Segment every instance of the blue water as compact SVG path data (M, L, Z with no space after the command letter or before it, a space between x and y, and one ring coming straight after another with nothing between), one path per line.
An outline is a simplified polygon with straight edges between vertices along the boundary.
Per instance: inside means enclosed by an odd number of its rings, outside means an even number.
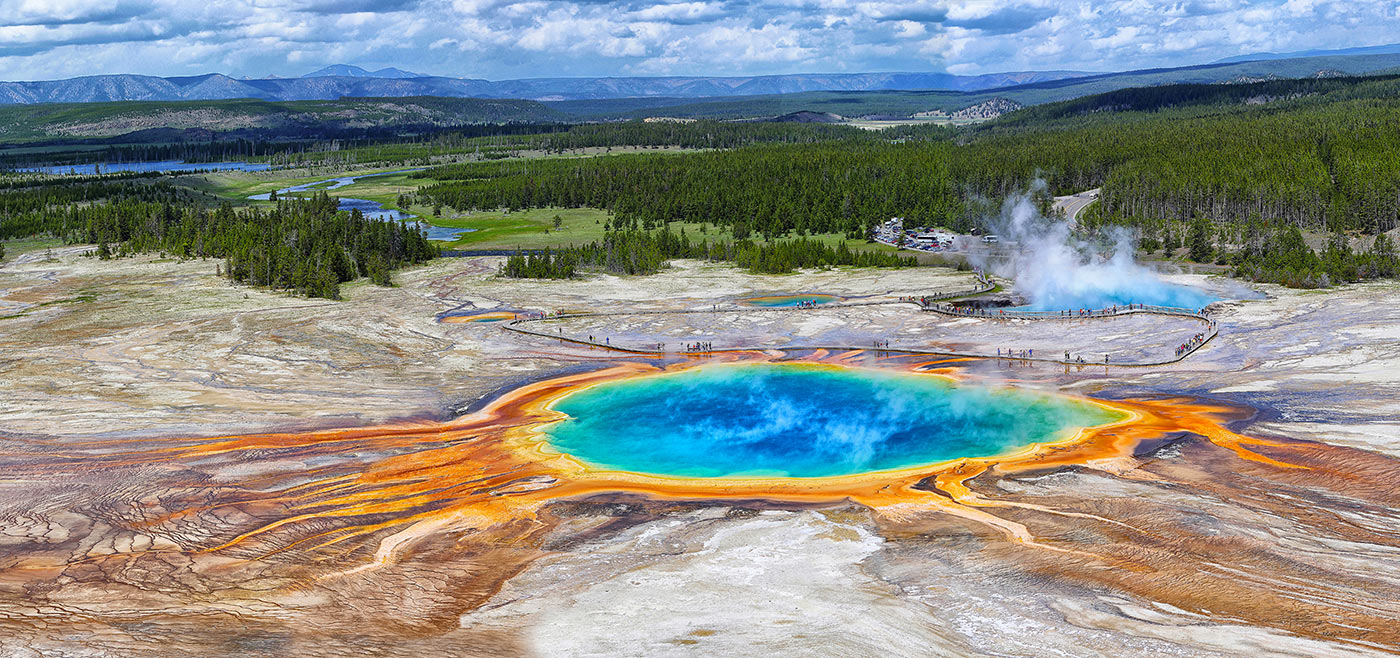
M92 175L97 173L142 172L232 171L263 171L269 169L271 165L264 163L229 162L191 163L175 160L168 161L156 161L47 166L23 168L16 170L24 172L37 172L55 175Z
M901 468L970 457L996 456L1033 443L1062 439L1079 428L1118 420L1116 413L1088 403L1013 389L956 385L929 375L798 364L709 365L674 373L609 382L581 390L555 402L554 408L570 417L546 429L549 442L555 449L602 468L654 474L696 477L822 477Z
M386 209L378 202L372 200L352 198L340 198L338 204L338 209L348 211L358 208L367 218L406 222L424 232L429 240L450 241L456 241L460 236L478 230L470 228L451 228L432 225L422 221L418 221L415 216L403 212L397 209Z
M805 303L818 305L830 303L840 300L836 296L824 294L806 294L804 295L779 295L756 297L749 298L742 300L745 304L762 307L791 307L801 305Z
M1196 287L1158 282L1153 285L1123 286L1111 285L1096 285L1092 280L1084 285L1037 294L1028 305L1016 307L1021 310L1044 311L1072 310L1085 309L1094 310L1138 304L1171 307L1195 311L1222 299L1205 290Z

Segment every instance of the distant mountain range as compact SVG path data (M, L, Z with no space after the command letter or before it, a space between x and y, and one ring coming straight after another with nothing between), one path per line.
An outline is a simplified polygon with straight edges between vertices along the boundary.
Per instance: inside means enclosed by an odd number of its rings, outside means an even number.
M370 71L357 66L342 64L335 64L301 76L301 78L332 77L360 77L402 79L432 77L391 67Z
M908 116L921 113L955 114L999 97L1026 106L1063 101L1128 88L1186 84L1236 84L1275 79L1331 78L1342 76L1400 74L1400 53L1363 55L1339 55L1189 66L1091 75L973 91L882 90L858 92L820 91L798 93L691 99L669 98L623 98L545 102L549 107L572 115L596 120L637 119L652 117L719 119L775 117L802 111L837 114L846 117L875 117Z
M1223 83L1266 79L1368 74L1400 67L1400 44L1323 52L1319 55L1298 56L1263 53L1245 56L1236 61L1181 67L1106 73L1067 71L1014 72L969 76L935 73L800 74L740 77L643 77L543 78L495 81L422 75L390 67L373 71L344 64L327 67L298 78L237 79L220 73L173 78L124 74L89 76L56 81L0 82L0 105L140 101L197 101L243 99L282 101L425 97L536 100L548 102L567 113L618 117L655 108L724 101L784 97L797 101L812 93L908 92L946 95L942 103L912 109L955 111L999 96L1027 105L1066 99L1123 88L1179 83ZM776 106L769 117L812 108Z
M77 102L211 100L245 98L269 100L333 100L345 97L397 97L418 96L574 100L645 97L700 98L792 93L810 91L863 91L901 89L968 91L1065 79L1089 74L1069 71L1022 72L966 76L935 73L802 74L744 77L656 77L544 78L500 81L424 76L390 68L371 72L359 67L338 64L298 78L237 79L221 74L168 78L127 74L90 76L55 81L0 82L0 104L69 103Z
M1230 63L1320 57L1329 56L1345 56L1391 54L1400 54L1400 44L1383 45L1347 48L1343 49L1298 51L1285 53L1276 53L1268 52L1243 55L1218 60L1214 63Z

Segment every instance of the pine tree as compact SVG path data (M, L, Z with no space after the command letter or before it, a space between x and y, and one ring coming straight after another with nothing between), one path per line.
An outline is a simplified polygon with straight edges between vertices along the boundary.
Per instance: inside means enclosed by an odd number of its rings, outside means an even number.
M1190 249L1189 256L1192 261L1203 263L1211 261L1214 251L1214 247L1212 243L1212 228L1208 219L1198 218L1192 224L1189 239L1189 245Z

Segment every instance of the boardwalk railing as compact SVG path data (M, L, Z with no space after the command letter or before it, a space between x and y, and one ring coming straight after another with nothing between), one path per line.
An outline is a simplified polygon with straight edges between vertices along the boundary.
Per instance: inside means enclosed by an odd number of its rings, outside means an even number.
M967 308L941 303L922 304L925 310L953 316L992 319L1028 319L1032 320L1104 318L1139 313L1191 317L1203 320L1210 320L1203 313L1185 308L1138 304L1118 306L1105 309L1088 309L1057 311L1053 310L1048 311L1001 308Z
M793 307L692 309L671 311L661 310L646 310L615 312L529 314L504 324L503 328L513 332L575 344L634 354L653 355L691 355L771 349L792 350L874 350L878 352L978 358L1004 358L1010 361L1049 363L1076 366L1104 365L1137 367L1166 365L1182 361L1218 335L1218 329L1214 320L1200 312L1182 308L1147 305L1134 305L1067 315L1059 311L1024 311L1000 309L965 309L940 302L944 300L985 293L995 288L995 284L979 273L979 285L971 289L905 298L895 301L821 305L813 308L832 308L901 303L914 303L924 310L952 316L988 319L1078 319L1101 318L1141 313L1193 318L1206 324L1205 331L1183 345L1184 349L1169 359L1150 362L1099 362L1076 358L1070 359L1017 357L976 353L917 349L913 348L827 345L805 346L739 346L698 351L688 350L669 350L662 346L631 347L575 337L558 332L541 331L524 327L527 323L574 318L639 315L744 312L775 312L808 311L812 308Z
M914 297L908 297L901 300L917 303L925 307L940 301L983 294L996 289L996 284L985 277L978 275L979 285L969 289L949 291Z
M1110 317L1140 313L1145 313L1193 318L1212 324L1212 320L1201 310L1194 310L1189 308L1142 304L1117 305L1102 309L1032 310L1001 308L967 308L939 302L947 299L985 293L996 287L986 276L979 274L980 287L970 292L952 292L915 298L924 310L953 316L992 319L1027 319L1032 320L1055 319L1081 319Z

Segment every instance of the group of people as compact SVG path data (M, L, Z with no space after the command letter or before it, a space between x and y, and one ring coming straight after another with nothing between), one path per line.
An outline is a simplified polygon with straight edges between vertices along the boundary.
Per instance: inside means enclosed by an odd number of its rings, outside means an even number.
M999 348L997 350L997 356L1000 357L1004 356L1008 358L1019 358L1023 359L1034 358L1033 349L1029 349L1013 350L1009 348L1005 349L1003 354L1003 349Z
M1062 317L1097 317L1115 315L1121 312L1140 310L1145 308L1143 304L1129 304L1121 307L1117 304L1097 310L1082 308L1077 310L1067 310L1059 312Z
M879 349L880 348L889 348L889 340L877 340L873 343L875 348Z
M1063 362L1077 364L1086 364L1088 363L1081 354L1072 357L1070 351L1065 351ZM1110 361L1110 358L1109 354L1104 354L1103 364L1107 365Z
M942 306L945 311L953 314L977 317L986 317L990 315L986 309L967 307L962 307L945 304ZM926 303L923 305L928 306L931 304Z
M698 353L709 352L713 350L713 344L710 342L698 342L694 343L686 343L683 350L688 353ZM665 342L659 342L649 345L651 349L657 352L665 352ZM588 335L588 342L594 345L600 344L594 335ZM604 337L603 346L610 346L610 337Z
M1179 345L1176 349L1176 356L1180 357L1182 355L1192 350L1204 342L1206 334L1204 333L1197 333L1186 342Z

